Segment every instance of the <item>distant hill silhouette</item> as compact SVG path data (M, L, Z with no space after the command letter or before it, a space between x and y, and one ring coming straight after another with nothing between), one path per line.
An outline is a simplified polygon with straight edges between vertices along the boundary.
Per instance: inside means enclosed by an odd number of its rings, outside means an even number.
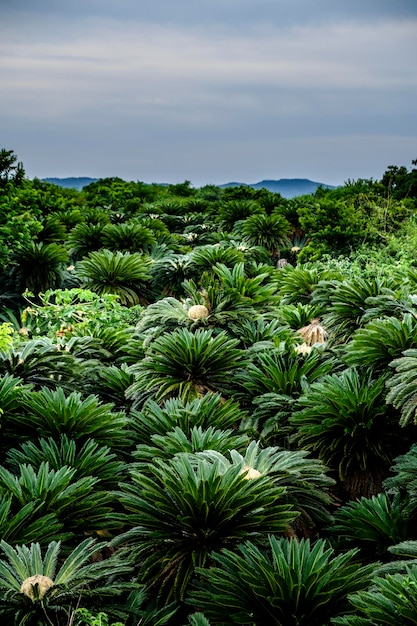
M238 182L231 182L217 186L221 188L244 186L256 189L264 188L272 192L279 193L286 198L290 198L307 194L313 194L320 187L331 189L336 187L307 179L296 179L263 180L253 184ZM85 186L98 180L97 178L83 177L70 177L68 178L43 178L42 181L47 182L66 188L72 188L80 190Z
M44 182L46 182L60 186L66 188L71 188L81 190L85 186L98 180L97 178L81 177L70 177L68 178L46 178L40 179Z
M264 188L272 192L279 193L286 198L290 198L307 194L313 194L320 187L328 189L333 189L336 187L307 179L280 179L278 180L263 180L259 182L251 184L234 182L218 185L222 188L242 186L247 186L256 189Z

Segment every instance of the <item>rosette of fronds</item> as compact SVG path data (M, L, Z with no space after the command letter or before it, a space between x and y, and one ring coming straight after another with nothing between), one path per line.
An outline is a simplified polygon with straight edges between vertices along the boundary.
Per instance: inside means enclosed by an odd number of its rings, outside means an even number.
M330 618L344 613L348 608L348 595L366 588L370 582L374 566L361 566L356 559L357 551L353 550L339 555L323 540L312 543L307 539L295 540L270 536L267 551L248 541L233 550L226 548L211 557L215 564L211 568L197 570L199 577L187 601L196 608L202 611L212 625L231 624L258 626L322 626L330 623Z
M267 320L265 316L260 316L255 319L244 319L234 323L229 326L229 330L239 339L244 348L261 348L268 345L272 348L280 343L288 340L292 337L292 333L290 329L277 319Z
M247 538L263 544L270 533L281 533L287 531L296 514L289 505L283 502L284 488L276 486L268 476L261 476L250 480L243 468L243 464L226 467L221 463L209 461L194 455L181 454L166 462L157 460L150 466L147 474L132 470L130 483L121 484L120 502L128 512L121 518L131 530L115 539L113 543L128 545L137 565L140 582L147 585L153 595L168 600L183 598L194 575L196 567L205 567L209 566L211 553L227 546L232 548Z
M217 429L211 426L204 430L201 427L193 426L190 431L185 431L177 426L171 431L164 435L155 434L151 436L152 444L138 444L135 451L131 452L137 467L146 473L148 466L156 459L168 460L178 454L187 453L196 453L208 450L214 450L225 456L232 449L242 450L248 445L249 437L243 434L235 434L231 429L225 430Z
M123 577L129 574L132 569L127 560L123 560L117 553L105 559L98 558L105 547L106 543L96 543L91 539L87 539L80 543L63 561L61 555L61 542L52 541L43 554L38 543L33 543L29 546L23 545L12 546L4 541L0 541L0 548L3 554L0 560L0 614L7 624L23 624L27 625L68 623L75 607L95 607L100 600L100 607L123 616L123 604L117 605L117 597L132 586L128 583L123 582Z
M408 349L417 348L417 318L408 313L401 320L394 317L373 320L354 332L349 343L345 346L343 359L348 365L355 366L366 365L377 371L384 371L393 360L401 357L403 352Z
M164 436L176 428L180 429L187 434L194 428L200 428L204 431L211 427L224 431L230 429L235 431L239 430L241 423L247 419L247 414L239 407L238 403L231 400L224 400L220 394L207 393L203 396L187 402L179 398L172 398L165 401L162 406L151 400L147 401L140 412L133 410L131 414L132 422L131 426L135 433L135 440L151 446L154 435Z
M99 479L100 489L115 489L126 473L126 465L105 445L101 445L92 439L89 439L83 443L69 438L65 433L57 439L51 437L22 443L19 448L10 449L6 455L5 466L16 474L22 465L30 465L37 471L43 463L47 463L52 470L58 471L64 466L75 469L74 478L78 479L91 476Z
M339 546L348 547L353 546L361 548L361 556L371 562L378 558L385 561L391 558L387 551L389 547L408 538L413 531L413 523L407 511L407 499L398 494L391 496L385 493L380 493L370 498L360 498L359 500L350 502L336 511L334 515L334 523L330 530L332 535L336 536Z
M330 302L323 315L323 323L332 339L336 343L342 343L347 341L357 329L363 327L366 319L364 316L366 311L371 305L367 303L369 298L391 291L387 282L379 278L368 278L368 279L356 277L354 280L348 281L344 280L336 284L330 292ZM318 305L320 300L318 293L315 299L313 299L313 303Z
M223 264L232 269L236 264L244 261L244 256L243 252L226 244L209 244L211 245L200 246L196 247L189 255L190 263L194 268L195 274L198 278L204 271L211 271L212 267L219 263Z
M31 241L19 248L14 254L12 261L12 277L18 289L22 292L27 289L37 294L48 289L59 287L62 279L64 270L68 263L68 254L66 250L62 245L55 243L49 243L35 242Z
M36 541L43 545L54 539L63 539L68 537L68 534L63 527L63 522L59 521L56 513L41 513L42 503L31 501L22 506L16 507L14 502L12 493L6 493L0 496L0 539L7 541L13 544Z
M319 318L318 309L319 308L309 303L298 302L294 304L285 304L280 306L277 312L279 319L293 330L297 330L309 324L312 319Z
M327 469L319 460L310 458L306 451L291 451L273 447L260 448L259 442L252 441L244 450L231 449L223 455L213 447L204 451L199 455L226 468L232 466L242 467L242 472L247 472L247 476L269 476L277 486L286 488L284 500L288 503L300 514L295 521L295 527L297 531L309 533L314 531L318 525L327 524L331 521L330 509L334 502L331 491L335 483L326 473Z
M77 479L76 474L76 469L63 466L57 470L50 470L47 462L42 462L36 471L31 465L20 465L17 475L12 473L0 466L0 496L6 498L11 495L11 512L17 515L22 508L31 503L38 505L34 511L32 521L48 514L54 514L64 526L66 533L73 533L114 527L115 523L111 519L114 501L111 493L100 488L98 478L87 476Z
M134 398L139 397L142 392L152 392L156 400L160 401L175 395L184 400L191 400L208 392L230 392L230 383L236 371L245 365L246 360L243 351L237 348L238 340L229 338L225 331L221 331L215 336L212 329L197 329L194 333L184 327L169 334L165 334L154 340L147 350L145 358L140 362L130 367L131 371L136 375L137 379L127 392L127 397Z
M105 222L91 223L86 223L82 222L75 225L70 232L67 239L67 246L69 250L69 253L74 262L86 257L91 252L99 250L103 248L103 233L105 225Z
M285 217L277 213L273 213L270 215L263 213L256 213L235 224L234 228L234 232L252 245L264 247L270 253L271 257L275 258L279 257L282 249L290 246L289 236L291 232L291 226Z
M416 594L417 584L417 566L407 568L405 573L401 574L388 575L384 577L376 577L373 581L372 587L368 590L359 591L349 597L351 605L349 613L355 611L355 615L348 615L334 619L332 623L338 626L378 626L382 625L397 626L412 626L417 623L417 598Z
M0 374L8 374L21 379L24 383L33 385L35 388L46 387L54 388L58 387L71 388L75 381L82 375L82 365L75 357L65 350L61 350L59 345L47 337L35 338L14 347L8 351L0 353Z
M312 295L320 281L331 280L338 277L333 271L322 270L310 264L299 265L295 266L289 264L284 267L275 273L274 280L277 286L279 295L281 297L283 305L292 304L310 304ZM316 315L321 315L323 310L318 302L315 306L317 311Z
M74 391L66 395L63 389L50 390L43 387L39 392L25 392L22 401L23 413L14 419L14 423L26 432L26 436L37 437L51 437L56 438L65 434L72 439L84 441L90 438L109 446L118 448L129 445L130 434L128 430L129 419L123 412L113 412L113 404L102 404L97 396L91 395L83 398L80 393Z
M227 231L231 231L237 222L244 220L253 215L264 213L263 208L256 201L242 199L240 200L232 200L221 204L218 211L218 219L222 228Z
M171 252L158 259L154 260L149 270L151 278L151 284L154 291L159 293L163 296L168 297L181 297L183 293L182 283L193 275L195 270L189 254L175 254Z
M285 344L283 347L256 351L252 356L252 361L245 368L238 371L234 378L234 397L240 401L244 407L251 410L252 425L253 431L265 441L288 445L288 438L294 431L294 427L290 424L289 419L294 409L294 405L307 386L330 372L333 366L331 359L323 359L321 352L315 349L305 355L298 354Z
M290 421L297 431L296 438L298 445L316 454L336 474L351 498L363 496L368 497L380 492L382 481L386 478L390 465L406 444L397 422L390 413L385 403L385 378L374 379L371 371L352 368L339 373L325 376L311 384L305 394L300 396Z
M149 288L148 283L150 279L149 269L150 259L139 253L130 253L114 252L104 249L90 253L88 257L77 264L76 273L84 283L84 286L101 295L108 293L118 295L122 304L132 306L142 302L146 302L149 295Z
M104 247L110 250L133 253L138 252L149 252L150 248L156 243L156 238L153 232L147 227L136 221L131 221L119 224L108 224L104 227L102 236Z

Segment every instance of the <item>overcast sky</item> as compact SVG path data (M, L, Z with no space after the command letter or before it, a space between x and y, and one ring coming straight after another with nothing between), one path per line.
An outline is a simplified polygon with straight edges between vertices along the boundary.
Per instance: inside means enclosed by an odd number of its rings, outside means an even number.
M118 176L128 180L176 183L188 179L196 186L237 181L253 183L263 179L306 178L330 184L341 184L348 179L380 178L389 164L411 166L411 160L417 158L417 0L161 0L0 0L0 148L13 149L23 163L29 177Z

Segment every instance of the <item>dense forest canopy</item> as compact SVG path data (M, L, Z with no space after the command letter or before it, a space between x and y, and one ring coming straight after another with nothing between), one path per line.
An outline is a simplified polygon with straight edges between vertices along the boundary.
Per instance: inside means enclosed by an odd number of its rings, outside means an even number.
M190 182L162 185L111 178L100 179L78 191L27 178L14 150L0 149L0 618L6 626L160 625L185 626L256 626L405 625L417 623L417 254L417 160L410 167L389 165L380 180L348 180L340 187L290 199L262 188L206 186L194 189Z

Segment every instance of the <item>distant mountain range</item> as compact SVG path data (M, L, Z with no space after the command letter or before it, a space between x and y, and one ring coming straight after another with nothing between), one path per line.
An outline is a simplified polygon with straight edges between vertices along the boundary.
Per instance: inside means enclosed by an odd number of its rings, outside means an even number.
M286 198L291 198L302 195L309 194L313 194L320 187L328 189L333 189L336 187L307 179L279 179L277 180L263 180L253 184L237 182L230 182L225 184L217 185L221 188L244 186L251 187L255 189L259 189L264 188L272 192L279 193ZM97 178L81 177L74 177L72 178L43 178L42 181L47 182L66 188L71 188L80 190L85 186L98 180Z

